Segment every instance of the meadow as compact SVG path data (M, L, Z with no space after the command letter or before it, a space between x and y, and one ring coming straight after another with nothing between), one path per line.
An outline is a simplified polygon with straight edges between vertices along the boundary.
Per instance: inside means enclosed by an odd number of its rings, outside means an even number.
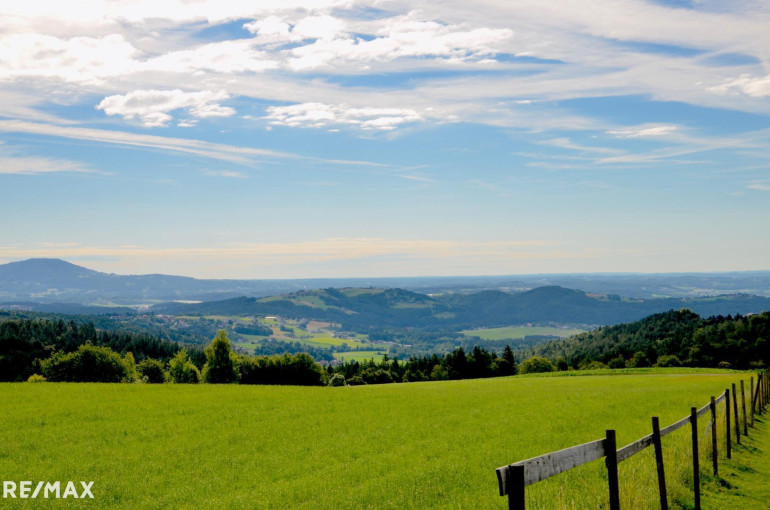
M5 480L93 480L96 501L59 500L48 504L60 508L444 508L506 508L506 499L498 496L495 467L603 437L605 429L616 428L619 446L650 433L650 416L657 415L665 425L686 416L693 405L700 407L742 376L733 372L685 373L659 370L652 374L568 377L522 377L332 388L218 385L8 383L0 385L5 417L0 422L0 468ZM528 508L599 508L606 503L606 475L600 460L528 488ZM624 508L656 508L655 460L647 450L620 465L621 503ZM686 508L692 498L686 466L689 434L686 427L664 438L671 508ZM4 508L30 508L28 501L4 500Z
M511 327L491 328L484 328L461 331L465 336L474 336L486 340L522 339L528 336L551 336L564 338L585 332L585 330L574 328L540 327L541 326L509 326Z

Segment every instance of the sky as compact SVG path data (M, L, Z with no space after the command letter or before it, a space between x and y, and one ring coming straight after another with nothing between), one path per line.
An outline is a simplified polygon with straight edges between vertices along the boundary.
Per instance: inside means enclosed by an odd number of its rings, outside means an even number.
M534 273L733 271L770 269L770 7L766 1L521 0L437 1L280 0L158 0L69 2L28 0L0 4L0 264L32 257L57 257L98 270L123 274L165 273L210 278L276 278L523 274Z

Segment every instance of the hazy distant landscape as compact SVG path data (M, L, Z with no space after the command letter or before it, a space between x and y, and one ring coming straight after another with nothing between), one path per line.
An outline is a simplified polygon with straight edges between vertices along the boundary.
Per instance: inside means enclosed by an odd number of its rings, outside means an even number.
M181 0L59 2L0 0L0 442L1 508L409 510L546 509L671 510L767 508L770 500L770 234L770 1L675 0L443 1L330 0L296 1Z

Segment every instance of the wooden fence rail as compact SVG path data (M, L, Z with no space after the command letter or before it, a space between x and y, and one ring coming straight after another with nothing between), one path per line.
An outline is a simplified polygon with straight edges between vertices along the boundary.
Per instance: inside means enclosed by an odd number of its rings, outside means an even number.
M661 509L667 510L668 506L661 438L689 424L691 428L693 472L694 509L700 510L700 477L698 419L710 415L703 429L704 437L711 430L711 452L713 475L718 477L717 405L725 403L725 427L726 457L731 459L733 431L736 443L740 444L741 430L736 385L732 383L732 399L729 387L718 397L712 397L708 403L699 409L692 407L690 415L661 429L658 417L652 417L652 433L618 449L616 443L614 430L607 430L604 438L500 467L496 471L500 496L508 496L508 510L525 510L525 488L536 483L604 457L607 471L610 510L619 510L618 464L649 447L654 445ZM758 374L756 388L751 377L749 401L749 414L753 428L754 414L763 414L770 399L770 369ZM740 380L743 436L748 435L749 424L747 418L744 381Z

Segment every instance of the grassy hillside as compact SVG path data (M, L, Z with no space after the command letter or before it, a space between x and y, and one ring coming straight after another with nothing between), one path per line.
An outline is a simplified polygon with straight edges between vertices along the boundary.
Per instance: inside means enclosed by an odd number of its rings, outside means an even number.
M5 416L0 423L0 470L6 480L93 480L98 508L505 508L505 499L498 496L494 469L504 464L602 437L606 428L616 428L620 445L649 433L650 416L658 414L665 425L688 414L691 405L701 405L740 377L736 374L667 374L569 377L529 377L335 388L90 384L0 384ZM600 461L534 486L527 494L532 507L600 507L606 494ZM645 452L620 465L622 501L626 508L654 507L654 461ZM671 501L687 504L686 475L671 462ZM671 453L688 443L689 432L684 429L665 438L664 447ZM5 500L5 508L29 508L28 502ZM75 508L78 502L61 500L56 507Z

